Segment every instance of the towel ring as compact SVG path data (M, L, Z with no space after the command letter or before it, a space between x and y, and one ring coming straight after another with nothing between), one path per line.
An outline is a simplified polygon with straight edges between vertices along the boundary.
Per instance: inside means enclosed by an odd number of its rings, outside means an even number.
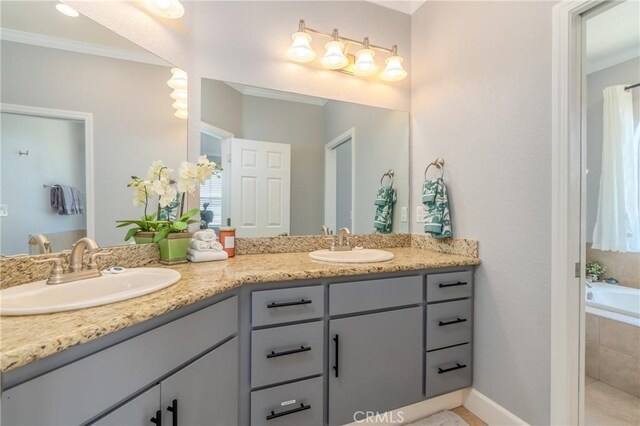
M382 175L380 182L380 186L383 186L383 182L386 176L387 177L391 180L388 186L388 187L392 187L394 182L394 170L390 170L388 171Z
M429 169L431 166L435 166L436 168L440 169L441 173L440 178L442 178L444 174L444 163L445 163L444 159L440 157L433 161L433 162L429 163L424 172L424 180L427 180L427 173Z

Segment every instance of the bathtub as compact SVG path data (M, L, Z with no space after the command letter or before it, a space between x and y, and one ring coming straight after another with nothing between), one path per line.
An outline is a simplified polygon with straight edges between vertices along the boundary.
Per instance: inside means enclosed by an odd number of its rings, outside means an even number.
M601 282L589 283L593 288L586 288L586 304L585 311L588 313L633 325L640 327L640 289L631 288L617 285L613 285Z

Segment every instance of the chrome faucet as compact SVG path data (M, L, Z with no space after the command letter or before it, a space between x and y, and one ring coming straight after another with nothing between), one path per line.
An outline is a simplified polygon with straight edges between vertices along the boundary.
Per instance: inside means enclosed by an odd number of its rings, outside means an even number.
M348 251L352 250L351 246L350 246L348 237L351 233L347 227L339 229L337 239L337 244L333 243L330 249L332 251Z
M112 251L99 251L99 245L93 240L84 236L73 245L70 256L70 265L69 270L65 273L62 263L62 258L58 257L39 260L34 260L35 263L55 263L51 274L46 284L57 284L66 283L91 278L98 277L102 275L98 268L97 258L112 253ZM88 249L90 257L88 262L84 262L84 254Z

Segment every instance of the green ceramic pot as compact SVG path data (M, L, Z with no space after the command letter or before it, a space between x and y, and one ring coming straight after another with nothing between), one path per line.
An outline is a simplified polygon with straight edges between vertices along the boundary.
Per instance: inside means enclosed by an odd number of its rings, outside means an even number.
M192 233L186 232L180 233L172 233L162 240L158 242L158 244L160 251L160 262L164 264L169 264L186 263L190 239L192 238Z
M136 244L146 244L153 243L153 239L155 234L155 232L137 232L133 237Z

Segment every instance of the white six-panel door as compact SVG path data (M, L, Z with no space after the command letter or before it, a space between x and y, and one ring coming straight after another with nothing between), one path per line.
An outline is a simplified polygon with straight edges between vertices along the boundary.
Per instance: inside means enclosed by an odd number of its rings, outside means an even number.
M237 237L255 237L274 236L285 233L290 234L290 200L291 146L287 144L238 139L234 138L231 142L231 192L230 196L232 225L236 227Z

